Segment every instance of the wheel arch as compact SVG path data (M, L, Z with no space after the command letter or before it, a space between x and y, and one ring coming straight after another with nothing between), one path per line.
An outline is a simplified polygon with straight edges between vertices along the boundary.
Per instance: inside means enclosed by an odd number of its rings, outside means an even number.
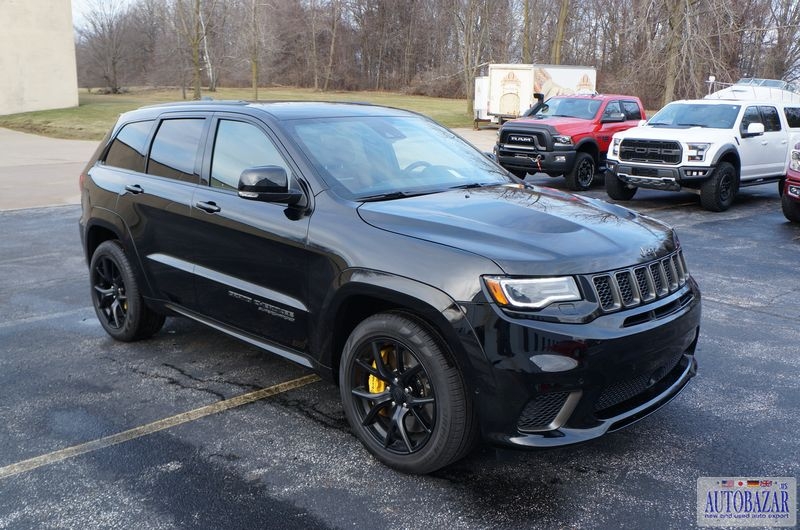
M579 141L575 146L576 152L584 152L590 154L593 158L596 165L599 164L600 149L597 143L594 138L588 137Z
M372 315L384 312L397 312L422 324L434 334L450 361L455 363L464 378L468 388L473 391L478 387L475 363L486 362L485 357L472 328L457 303L445 293L429 285L407 278L369 270L349 270L342 275L339 287L320 313L326 316L320 324L320 365L330 368L330 375L334 381L338 382L339 365L345 343L355 327L362 321Z
M727 145L719 151L713 163L714 167L723 162L731 163L736 171L738 178L741 174L741 161L738 152L735 147L731 145Z

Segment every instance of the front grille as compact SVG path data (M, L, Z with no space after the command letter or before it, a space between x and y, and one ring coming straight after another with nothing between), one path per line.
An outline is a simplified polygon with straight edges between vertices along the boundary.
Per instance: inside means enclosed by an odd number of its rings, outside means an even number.
M666 363L661 366L651 374L643 374L627 380L619 382L605 388L600 397L595 404L594 408L596 412L612 407L636 396L640 394L663 379L670 372L676 367L683 354L682 352L678 352L671 357Z
M546 133L541 131L528 131L522 132L504 131L502 135L501 142L504 148L511 149L519 149L527 151L543 151L547 150L548 142Z
M556 392L554 393L544 394L537 396L528 402L521 414L518 420L518 429L523 432L534 432L543 430L553 423L569 396L569 392Z
M679 142L669 141L648 140L632 139L625 139L620 143L619 160L633 162L657 163L666 164L676 164L680 163L682 156L682 150Z
M676 291L685 285L688 278L688 274L682 252L678 250L670 255L655 261L634 267L595 275L590 278L600 307L606 313L637 306L660 299Z

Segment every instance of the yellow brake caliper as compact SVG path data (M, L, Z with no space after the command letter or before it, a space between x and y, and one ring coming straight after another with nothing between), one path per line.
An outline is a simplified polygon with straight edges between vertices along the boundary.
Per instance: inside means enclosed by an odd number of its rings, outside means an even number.
M368 382L368 388L370 393L377 394L383 393L386 389L386 382L373 375L369 375ZM387 346L380 350L381 358L386 365L388 362L388 357L391 347ZM373 361L372 366L373 368L377 368L376 361Z

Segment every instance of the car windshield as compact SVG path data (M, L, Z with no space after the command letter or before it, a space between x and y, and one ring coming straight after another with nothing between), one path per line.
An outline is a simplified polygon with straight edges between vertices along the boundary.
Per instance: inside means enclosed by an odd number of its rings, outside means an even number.
M699 127L726 129L733 128L741 106L732 104L704 104L675 102L669 104L663 108L648 121L648 125L662 127L672 127L676 128Z
M560 117L567 117L584 119L589 120L594 118L598 111L602 102L598 100L583 98L553 97L547 100L541 108L535 114L535 118Z
M349 116L345 117L292 120L287 124L287 128L327 183L338 193L349 199L358 200L384 200L437 192L455 188L467 188L510 183L514 180L501 168L483 154L448 130L423 117L411 116Z

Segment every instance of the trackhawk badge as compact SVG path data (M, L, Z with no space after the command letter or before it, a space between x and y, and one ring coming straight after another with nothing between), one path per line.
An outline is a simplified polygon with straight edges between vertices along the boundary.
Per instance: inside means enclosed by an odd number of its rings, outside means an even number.
M657 248L655 247L641 247L640 249L640 253L642 257L646 258L650 257L654 258L657 257Z

